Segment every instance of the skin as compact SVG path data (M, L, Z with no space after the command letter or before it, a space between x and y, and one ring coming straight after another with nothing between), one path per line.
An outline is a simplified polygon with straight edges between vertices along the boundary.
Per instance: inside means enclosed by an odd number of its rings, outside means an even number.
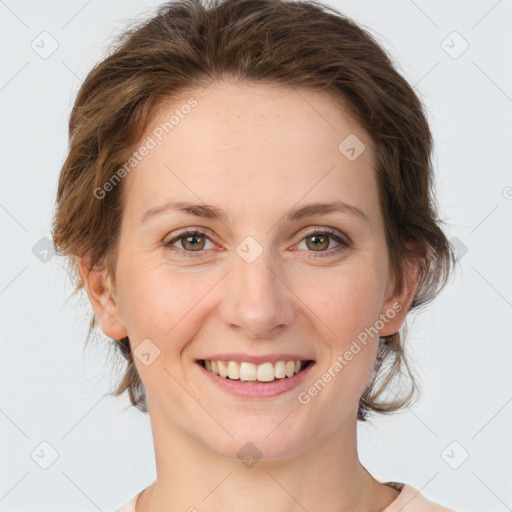
M378 336L374 336L306 406L298 402L297 395L312 386L363 331L399 302L403 308L378 331L381 336L397 333L404 320L417 283L417 265L408 264L405 285L398 290L391 276L375 175L374 147L370 137L329 94L277 85L216 83L161 108L141 141L193 95L199 103L131 172L126 178L115 286L105 270L83 272L89 297L104 335L114 338L128 336L133 350L148 338L161 352L148 366L135 357L136 366L146 390L157 463L157 481L143 492L137 503L137 512L196 509L210 512L278 510L284 512L322 510L378 512L395 500L399 492L374 479L358 460L356 430L357 404L369 380L377 352ZM227 351L257 354L293 352L317 361L303 385L278 397L259 400L238 398L211 384L194 360ZM230 216L226 222L171 211L139 221L144 212L171 199L216 205ZM309 203L342 200L363 210L369 222L345 213L333 212L290 222L283 217L291 209ZM333 229L353 241L351 246L323 258L321 252L341 245L332 238L307 244L312 228ZM202 248L201 259L183 237L167 249L163 244L184 228L207 228L213 233L194 240ZM355 134L367 148L352 162L337 147L349 134ZM238 255L236 247L250 235L264 250L251 264ZM247 468L236 455L247 442L253 443L263 455L255 465Z

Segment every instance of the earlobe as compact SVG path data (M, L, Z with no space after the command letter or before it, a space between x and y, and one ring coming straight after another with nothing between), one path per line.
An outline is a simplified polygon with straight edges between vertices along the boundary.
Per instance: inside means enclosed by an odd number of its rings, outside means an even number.
M404 277L401 288L396 288L386 300L381 311L381 318L383 318L385 324L383 328L379 330L381 336L389 336L399 331L404 321L417 290L419 274L419 262L415 259L406 261L405 268L406 268Z
M80 271L89 300L97 318L102 331L107 337L120 339L127 336L127 332L122 317L121 311L117 302L114 297L112 286L106 268L91 268L88 257L81 257L79 263Z

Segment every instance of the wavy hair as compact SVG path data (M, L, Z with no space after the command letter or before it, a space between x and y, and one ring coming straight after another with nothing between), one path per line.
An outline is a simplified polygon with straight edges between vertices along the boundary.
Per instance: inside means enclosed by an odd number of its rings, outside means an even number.
M411 86L394 67L391 59L369 32L335 9L315 0L178 0L163 4L150 18L129 27L113 43L106 57L89 72L76 97L69 121L69 151L60 172L53 226L53 239L57 254L68 256L76 292L85 286L79 271L79 258L88 255L92 266L106 265L113 281L122 209L123 180L100 201L94 194L127 161L159 106L182 93L208 84L215 80L277 84L326 92L340 100L354 119L370 134L376 149L376 170L380 205L384 220L391 272L399 286L403 283L406 260L413 258L419 266L419 283L409 310L415 309L431 301L445 285L456 259L454 250L444 234L437 216L433 186L432 137L422 103ZM358 420L366 421L367 412L389 413L410 404L418 386L404 353L405 321L400 332L380 338L374 371L359 402ZM114 352L123 356L124 375L111 395L117 396L128 390L132 405L147 413L145 390L136 369L128 337L111 341ZM394 381L404 375L409 379L408 389L387 400L381 398ZM89 328L88 341L97 323L93 312Z

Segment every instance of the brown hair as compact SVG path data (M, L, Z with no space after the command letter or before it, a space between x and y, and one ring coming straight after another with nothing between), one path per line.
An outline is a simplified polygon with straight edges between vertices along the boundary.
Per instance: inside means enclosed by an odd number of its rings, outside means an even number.
M90 71L78 93L69 121L69 152L61 170L53 228L53 239L57 253L69 257L77 292L85 285L79 271L79 257L87 255L92 266L105 265L114 284L116 253L122 210L123 179L100 200L95 194L129 158L159 106L184 92L206 86L214 80L278 84L324 91L339 99L358 123L371 135L376 150L377 178L391 271L399 287L403 283L406 260L413 258L419 266L419 281L410 310L430 302L444 286L456 261L453 249L440 227L434 201L432 160L432 137L422 104L412 88L394 67L389 57L369 33L336 10L316 0L299 1L275 0L180 0L163 4L153 17L126 30L120 37L107 57ZM359 403L358 419L365 422L368 411L392 412L410 403L417 387L404 353L403 333L398 332L380 339L374 371ZM111 396L118 396L128 389L131 404L147 413L145 390L136 370L128 338L113 341L114 350L128 361L123 378ZM405 397L385 401L378 399L396 378L401 378L404 365L409 377L409 391ZM96 316L92 315L87 341L96 324Z

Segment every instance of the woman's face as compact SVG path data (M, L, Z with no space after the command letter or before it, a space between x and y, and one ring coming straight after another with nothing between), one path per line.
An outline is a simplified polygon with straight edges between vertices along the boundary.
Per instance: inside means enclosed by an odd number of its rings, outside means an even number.
M406 291L396 294L388 272L388 260L382 215L379 207L372 140L328 94L274 85L213 83L203 91L183 95L183 100L161 109L141 141L140 160L125 179L124 205L116 271L115 306L104 298L103 306L95 308L105 335L120 338L128 334L139 374L146 389L150 415L161 420L160 427L190 437L224 456L236 457L240 448L250 441L268 458L278 458L310 448L327 436L355 424L358 403L373 369L379 337L398 331L408 306ZM229 353L236 360L251 362L251 355L271 362L287 353L292 359L315 361L290 390L264 398L236 396L200 365L197 360L223 358ZM319 204L344 203L351 209L305 208ZM169 203L193 203L194 208L163 208ZM193 236L183 233L184 229L201 232Z

